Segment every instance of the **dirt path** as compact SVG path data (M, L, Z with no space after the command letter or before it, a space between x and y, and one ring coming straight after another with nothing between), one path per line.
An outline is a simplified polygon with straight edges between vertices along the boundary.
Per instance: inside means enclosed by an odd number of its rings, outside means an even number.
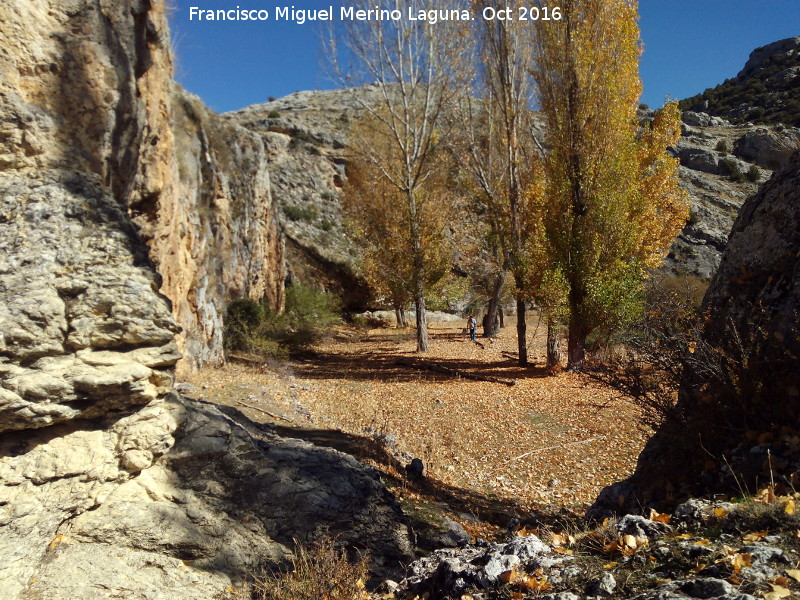
M460 325L432 324L430 351L425 359L447 367L516 380L515 386L468 380L396 365L398 357L417 359L413 331L337 329L334 338L316 347L306 358L276 367L232 363L223 369L199 371L189 382L198 388L193 394L209 401L235 406L253 419L279 427L336 446L331 430L346 433L348 441L381 438L394 457L415 456L424 460L427 475L449 489L518 506L522 510L533 510L552 503L578 509L592 500L604 485L628 476L647 437L636 420L636 409L617 394L583 376L569 373L547 378L541 366L544 356L543 326L530 347L534 366L523 370L502 353L515 351L514 327L508 325L497 340L482 349L465 338ZM289 420L275 419L250 407L257 407ZM530 324L531 333L536 327L535 317Z

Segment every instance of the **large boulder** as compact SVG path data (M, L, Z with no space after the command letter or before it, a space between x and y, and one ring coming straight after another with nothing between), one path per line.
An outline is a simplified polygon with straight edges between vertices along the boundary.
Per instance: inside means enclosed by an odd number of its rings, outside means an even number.
M63 425L42 432L5 435L0 443L0 552L4 557L0 572L4 600L37 598L97 600L113 597L174 600L216 597L227 588L289 556L295 541L308 542L326 535L336 537L339 543L369 551L374 572L386 575L411 558L409 536L398 506L374 472L345 454L263 431L240 415L225 415L216 408L171 395L143 410L89 429Z
M591 511L592 516L673 502L687 496L721 492L740 493L741 486L751 490L771 478L778 481L800 469L792 444L786 441L800 413L800 339L797 328L800 317L800 169L800 153L795 153L789 163L744 204L737 218L717 272L703 301L704 329L695 354L705 358L690 361L685 371L675 418L667 421L648 443L631 478L603 490Z
M800 129L792 128L773 129L762 127L748 132L738 140L734 152L737 156L771 170L775 170L784 166L800 146Z

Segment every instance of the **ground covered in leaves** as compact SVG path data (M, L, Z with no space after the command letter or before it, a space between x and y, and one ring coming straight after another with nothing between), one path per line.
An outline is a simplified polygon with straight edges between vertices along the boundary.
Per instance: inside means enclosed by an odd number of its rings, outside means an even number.
M564 507L580 512L604 486L630 475L648 434L638 423L637 408L613 391L581 374L563 372L551 377L544 372L544 328L533 315L529 320L531 367L521 368L512 356L516 349L515 327L508 325L494 342L479 338L483 347L468 340L461 323L432 323L429 354L416 354L414 329L338 327L329 338L298 358L282 363L258 360L233 360L224 368L199 371L190 380L187 395L236 407L254 420L272 425L285 433L342 449L372 462L404 487L400 496L408 502L406 508L424 510L426 499L459 500L460 520L469 528L471 515L478 522L485 519L478 513L502 506L504 515ZM417 364L420 360L463 372L515 381L515 385L472 380L397 364L404 359ZM437 490L405 488L402 466L415 456L424 460L426 481L432 483ZM376 443L386 452L374 452Z

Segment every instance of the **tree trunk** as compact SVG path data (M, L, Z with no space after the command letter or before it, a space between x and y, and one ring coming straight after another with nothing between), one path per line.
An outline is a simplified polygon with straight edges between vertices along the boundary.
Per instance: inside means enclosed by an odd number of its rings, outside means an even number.
M568 356L567 367L570 371L579 369L585 358L585 341L588 333L581 318L581 310L586 294L579 289L577 284L573 283L570 288L569 297L569 301L570 315L568 333L568 346L567 350Z
M526 332L527 332L526 315L526 309L525 300L519 297L518 297L516 302L517 310L517 328L518 344L519 364L522 366L527 366L528 362Z
M559 367L560 363L559 332L558 322L548 319L547 324L547 369L552 372Z
M415 299L416 317L417 341L417 352L428 352L428 335L426 311L425 301L424 296L419 296Z
M407 326L405 311L402 306L395 306L396 326L398 328L406 328Z
M505 282L506 274L506 270L500 270L496 276L492 290L492 294L490 298L486 315L483 320L484 332L484 337L494 337L499 333L500 323L499 313L500 311L500 303L503 286Z
M502 306L498 306L498 310L499 326L501 329L505 327L504 316L504 312Z
M568 357L567 368L570 370L578 370L585 359L585 343L586 335L585 330L576 318L572 317L570 320L568 335Z

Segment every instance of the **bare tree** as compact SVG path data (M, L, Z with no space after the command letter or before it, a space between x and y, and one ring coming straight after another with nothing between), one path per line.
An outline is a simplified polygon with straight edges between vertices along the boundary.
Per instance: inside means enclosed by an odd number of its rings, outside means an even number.
M535 97L532 60L534 28L527 22L515 20L489 20L475 18L473 65L477 74L472 88L459 104L455 119L462 123L460 142L455 155L471 175L484 207L488 239L494 247L490 253L497 257L498 261L486 322L491 328L497 322L501 293L508 271L514 278L517 313L517 333L520 364L527 365L526 320L526 273L525 248L528 231L525 188L535 161L531 160L539 150L533 130L533 104ZM478 12L490 4L485 0L476 3Z
M352 4L355 10L386 11L377 13L378 18L342 21L342 32L332 31L327 42L327 52L337 81L352 90L354 98L371 122L368 128L356 128L351 144L359 159L370 163L385 181L399 191L407 217L412 277L412 294L416 310L417 350L423 352L428 350L428 337L425 298L426 250L421 229L423 215L422 204L437 202L436 195L425 192L424 185L442 165L436 158L438 149L448 136L445 114L465 82L463 42L467 23L458 20L437 22L407 19L408 10L416 15L420 9L450 12L468 3L460 0L356 0ZM401 11L401 19L387 18L392 11Z

